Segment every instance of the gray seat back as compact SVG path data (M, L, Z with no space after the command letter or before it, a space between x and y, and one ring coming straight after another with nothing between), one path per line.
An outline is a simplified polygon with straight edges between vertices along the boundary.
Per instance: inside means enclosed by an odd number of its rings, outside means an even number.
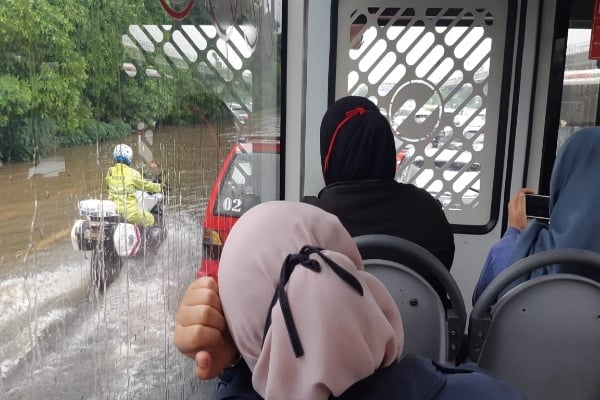
M523 282L506 293L494 304L496 298L517 278L545 265L562 264L575 265L600 271L600 254L578 249L562 249L539 253L523 259L514 264L497 277L480 296L472 311L469 326L469 354L472 359L495 376L520 389L529 400L554 400L563 399L600 400L600 283L588 278L568 273L545 275Z
M391 294L400 311L405 334L403 355L411 353L443 362L448 359L447 330L445 311L444 307L437 294L428 282L409 268L393 261L374 259L364 260L365 270L374 275L382 281Z
M461 293L456 283L444 265L432 254L417 244L394 236L374 234L359 236L354 238L367 269L381 280L393 296L402 314L406 339L404 351L443 362L455 360L464 337L466 322L466 311Z

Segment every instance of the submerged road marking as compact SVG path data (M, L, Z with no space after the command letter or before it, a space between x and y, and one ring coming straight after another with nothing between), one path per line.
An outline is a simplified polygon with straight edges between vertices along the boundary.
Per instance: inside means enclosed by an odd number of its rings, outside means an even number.
M62 230L47 237L43 239L39 242L34 245L33 249L37 251L41 250L42 249L46 246L55 242L69 235L71 230L70 228L66 228Z

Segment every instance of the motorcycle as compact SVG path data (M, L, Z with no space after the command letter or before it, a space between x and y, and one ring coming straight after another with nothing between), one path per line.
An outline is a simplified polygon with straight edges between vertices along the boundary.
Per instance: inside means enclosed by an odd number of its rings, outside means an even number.
M71 230L71 241L74 250L79 251L91 252L90 262L91 272L91 282L98 288L102 290L115 279L120 271L124 258L132 258L139 254L155 253L167 236L167 230L164 223L163 212L164 197L162 193L152 193L137 191L136 195L139 207L153 214L156 222L151 226L139 226L125 222L118 212L115 203L109 200L95 199L82 200L78 204L78 211L80 219L76 220Z

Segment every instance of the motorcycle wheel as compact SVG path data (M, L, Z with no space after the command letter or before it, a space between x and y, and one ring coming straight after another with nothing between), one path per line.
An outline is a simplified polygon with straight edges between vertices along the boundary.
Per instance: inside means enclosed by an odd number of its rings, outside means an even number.
M149 254L156 255L160 246L166 238L167 234L167 230L165 226L160 224L149 227L145 227L143 233L144 241L143 250L149 252Z
M121 258L112 250L108 250L108 246L103 249L94 248L92 252L90 270L92 284L97 290L102 291L115 280L119 273L121 268Z

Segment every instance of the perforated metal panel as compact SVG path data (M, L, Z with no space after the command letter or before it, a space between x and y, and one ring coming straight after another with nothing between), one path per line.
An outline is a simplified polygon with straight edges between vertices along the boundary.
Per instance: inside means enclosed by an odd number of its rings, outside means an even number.
M501 97L510 95L501 91L507 25L509 25L507 3L495 1L477 1L476 6L464 7L465 2L427 1L379 1L341 0L337 3L337 27L335 73L335 98L351 94L369 97L389 120L395 134L398 156L396 180L409 182L426 189L441 202L451 223L466 225L485 225L490 221L494 174L502 173L496 168L497 138L505 132L498 132L500 114Z

